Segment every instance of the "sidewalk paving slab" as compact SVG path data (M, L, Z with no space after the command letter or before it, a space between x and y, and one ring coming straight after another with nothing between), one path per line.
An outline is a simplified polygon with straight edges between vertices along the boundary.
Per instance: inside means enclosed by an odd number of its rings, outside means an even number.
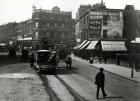
M132 69L129 67L122 66L111 63L107 64L109 63L106 64L102 63L100 64L99 62L95 62L92 64L89 63L89 61L82 59L78 57L76 57L72 55L72 59L82 62L86 63L86 64L99 69L100 68L102 67L102 69L103 67L105 71L109 72L122 77L133 81L136 82L140 82L140 72L136 72L135 69L133 73L134 73L134 77L132 79L131 77L131 73Z

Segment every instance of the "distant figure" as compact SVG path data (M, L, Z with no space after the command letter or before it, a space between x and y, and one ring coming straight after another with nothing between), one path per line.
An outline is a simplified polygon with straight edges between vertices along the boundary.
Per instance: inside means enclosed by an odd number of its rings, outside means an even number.
M22 62L27 62L29 55L28 49L23 48L22 51Z
M68 55L65 60L66 66L67 68L71 68L72 62L71 56L69 55Z
M34 55L33 52L30 56L30 65L32 69L34 65Z
M103 96L104 97L108 96L107 95L105 92L104 88L105 76L103 72L105 70L102 68L100 68L100 72L96 75L95 79L95 83L97 86L96 98L99 99L99 92L100 88L101 88Z
M91 65L93 62L93 57L91 55L90 60Z
M99 56L99 61L101 65L102 60L102 56Z
M107 57L104 57L104 61L106 65Z
M56 55L56 66L58 69L58 65L60 61L60 59L58 55Z
M16 58L16 51L14 47L10 46L9 51L9 55L8 53L9 57L10 58Z

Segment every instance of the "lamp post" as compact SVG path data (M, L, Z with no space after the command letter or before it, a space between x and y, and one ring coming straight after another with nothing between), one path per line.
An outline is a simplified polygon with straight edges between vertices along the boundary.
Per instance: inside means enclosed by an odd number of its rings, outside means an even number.
M131 78L135 77L134 76L134 72L135 64L135 41L133 40L129 43L131 43L131 48L132 60L132 65L131 74Z

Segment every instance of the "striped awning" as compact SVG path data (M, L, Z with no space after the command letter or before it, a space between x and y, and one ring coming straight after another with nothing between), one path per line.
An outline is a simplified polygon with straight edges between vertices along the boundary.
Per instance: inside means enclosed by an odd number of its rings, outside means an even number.
M88 40L84 40L82 43L74 47L74 49L78 49L82 47L87 41Z
M96 45L98 41L91 41L91 42L87 48L85 49L88 50L94 50L95 49L95 45Z
M80 49L82 50L83 49L89 45L91 41L87 41Z

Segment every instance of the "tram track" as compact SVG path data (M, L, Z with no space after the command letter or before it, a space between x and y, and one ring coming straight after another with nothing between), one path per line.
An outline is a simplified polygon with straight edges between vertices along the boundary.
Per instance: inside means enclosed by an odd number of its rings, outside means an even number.
M74 101L89 101L79 95L76 91L72 88L63 80L57 75L54 76L65 86L68 91L69 89L69 91L74 98Z
M40 74L39 75L40 77L43 82L43 84L47 93L48 93L50 97L50 101L61 101L58 97L56 93L52 90L48 83L48 81L46 77L46 75Z
M49 86L48 82L47 75L40 74L40 77L43 82L43 84L45 87L47 93L49 94L50 98L51 101L62 101L60 99L55 92L55 90L54 92L50 86ZM57 75L54 75L54 77L60 81L63 86L67 89L74 98L74 101L89 101L79 95L76 91L72 88L62 79Z

